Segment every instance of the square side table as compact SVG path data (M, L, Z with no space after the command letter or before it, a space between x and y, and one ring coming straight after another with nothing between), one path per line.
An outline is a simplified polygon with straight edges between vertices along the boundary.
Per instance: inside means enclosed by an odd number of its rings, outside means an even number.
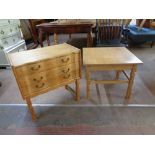
M136 70L137 70L137 66L138 64L142 64L143 62L140 60L132 53L126 48L124 47L103 47L98 48L83 48L83 63L86 67L86 90L87 98L90 98L90 87L91 83L95 83L109 84L128 83L128 87L126 93L126 98L130 98ZM114 80L92 80L91 77L91 72L98 71L109 71L112 70L116 71L116 75ZM119 77L121 72L123 73L126 78L126 80L120 80ZM127 70L131 70L130 75L129 75L124 71Z

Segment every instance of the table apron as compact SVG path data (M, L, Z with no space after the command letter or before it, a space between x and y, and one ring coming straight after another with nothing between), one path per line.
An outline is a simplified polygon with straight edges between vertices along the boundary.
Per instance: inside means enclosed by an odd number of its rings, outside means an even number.
M120 65L86 65L86 68L90 71L103 71L106 70L104 71L109 70L127 70L132 69L133 66L138 66L135 64L122 64Z

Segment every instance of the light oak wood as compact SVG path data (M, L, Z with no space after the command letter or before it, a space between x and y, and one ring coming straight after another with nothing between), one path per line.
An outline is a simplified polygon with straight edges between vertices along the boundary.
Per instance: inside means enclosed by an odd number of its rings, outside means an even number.
M128 83L128 86L126 94L126 98L130 98L133 84L134 79L136 70L138 64L142 64L143 62L140 60L133 54L130 51L123 47L106 47L104 48L84 48L83 51L83 58L84 64L86 67L86 92L87 98L90 98L90 87L91 83L95 83L95 84L99 83L106 84L111 84ZM92 80L90 76L91 74L91 72L100 71L110 71L108 70L112 70L116 71L116 73L115 80ZM128 80L119 80L119 77L121 72L123 72L123 73L127 79ZM131 70L130 77L128 76L124 70Z
M66 56L72 54L79 53L80 50L77 48L65 43L61 44L52 46L48 46L43 48L39 48L22 52L18 52L10 54L8 54L9 59L12 66L17 67L27 64L31 64L45 60L59 57L64 56Z
M100 47L98 48L84 48L83 51L83 64L86 65L103 65L103 64L106 65L106 64L110 65L115 64L113 65L119 64L123 64L121 65L128 64L139 64L143 62L137 58L134 54L130 52L127 48L123 47L103 47L105 48Z
M45 71L59 67L66 66L70 64L77 64L74 62L79 62L80 57L78 53L74 53L76 54L71 54L63 56L62 56L55 58L48 59L45 61L43 60L38 62L32 63L29 64L16 67L16 71L19 76L24 75L22 74L30 75L41 72L47 70Z
M20 52L14 54L10 54L9 57L15 77L21 93L22 97L26 100L27 104L32 116L33 121L34 120L36 119L36 115L34 110L33 109L32 104L30 98L31 98L49 91L55 89L59 87L66 86L69 84L74 82L76 87L74 93L75 91L75 98L78 102L80 98L80 86L79 80L81 77L81 61L80 50L70 45L66 44L61 44L59 45L51 46L36 50L25 51L20 53Z
M31 114L32 119L34 122L37 118L34 110L32 106L32 103L29 97L28 99L27 97L26 102L28 106L28 108Z

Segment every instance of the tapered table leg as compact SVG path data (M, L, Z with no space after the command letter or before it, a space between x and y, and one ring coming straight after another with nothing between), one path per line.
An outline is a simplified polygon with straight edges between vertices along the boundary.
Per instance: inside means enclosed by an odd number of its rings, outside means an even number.
M138 66L134 65L133 66L131 70L130 77L128 84L127 92L126 93L126 97L127 99L130 98L133 84L135 76L136 68Z
M28 99L27 97L26 102L28 106L28 108L31 113L32 120L35 121L36 119L36 115L34 110L32 106L32 103L29 97Z

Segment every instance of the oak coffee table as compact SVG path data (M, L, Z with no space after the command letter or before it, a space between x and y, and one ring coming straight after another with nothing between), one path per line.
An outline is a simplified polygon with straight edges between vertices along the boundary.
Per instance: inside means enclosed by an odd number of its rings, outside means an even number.
M97 48L83 48L83 63L86 67L86 90L87 98L91 97L90 96L90 84L92 83L99 84L97 83L108 84L113 84L124 83L128 83L128 85L125 98L130 98L133 84L136 70L137 70L137 66L138 64L142 64L143 62L139 59L125 47L101 47ZM116 75L114 80L95 80L91 79L91 72L100 71L109 71L111 70L116 71ZM121 72L123 73L126 78L126 80L121 80L120 81L119 76ZM130 76L124 71L127 70L131 70L130 72Z

